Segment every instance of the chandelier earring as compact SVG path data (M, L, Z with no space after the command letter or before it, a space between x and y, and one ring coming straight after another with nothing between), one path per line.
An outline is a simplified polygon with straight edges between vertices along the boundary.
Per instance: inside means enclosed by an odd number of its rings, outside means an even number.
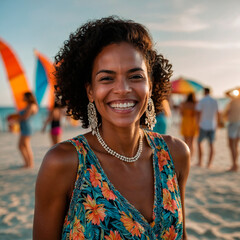
M156 115L154 105L152 98L148 98L148 102L146 112L145 124L147 124L147 127L152 130L153 130L154 127L156 123Z
M90 102L89 101L87 108L88 114L88 118L89 124L92 130L92 135L95 135L97 130L98 124L98 122L96 110L94 103Z

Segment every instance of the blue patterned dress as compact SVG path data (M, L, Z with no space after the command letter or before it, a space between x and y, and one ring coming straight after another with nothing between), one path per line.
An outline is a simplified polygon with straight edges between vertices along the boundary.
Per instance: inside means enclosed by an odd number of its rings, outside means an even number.
M182 215L182 210L179 189L173 162L167 146L161 135L152 132L144 131L149 144L154 151L153 158L154 180L154 190L155 194L154 198L153 219L153 223L148 223L139 211L122 196L120 192L116 190L105 174L96 156L90 147L85 137L81 135L69 140L75 147L78 153L79 163L77 177L68 212L65 218L62 235L62 239L71 239L75 240L84 239L103 239L108 240L133 239L152 240L156 239L173 240L178 240L182 239L183 230Z

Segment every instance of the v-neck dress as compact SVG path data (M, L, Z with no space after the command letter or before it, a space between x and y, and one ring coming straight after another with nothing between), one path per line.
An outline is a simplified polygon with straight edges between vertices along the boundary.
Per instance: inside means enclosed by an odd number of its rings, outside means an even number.
M182 239L183 230L181 201L180 194L175 171L173 161L166 143L160 134L143 130L148 142L153 151L154 187L154 197L153 220L150 224L137 209L125 198L121 194L112 184L104 172L96 156L90 147L85 137L81 135L69 140L75 147L78 153L79 165L75 185L67 214L63 226L62 239L71 239L75 240L84 239L101 239L110 240L131 239L152 240L156 239L173 240L178 240Z

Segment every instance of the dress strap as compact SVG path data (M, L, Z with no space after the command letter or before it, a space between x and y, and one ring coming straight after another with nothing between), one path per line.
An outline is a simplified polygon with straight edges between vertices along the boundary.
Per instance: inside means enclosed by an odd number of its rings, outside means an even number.
M173 160L169 149L167 145L167 144L162 136L158 133L145 130L144 129L145 134L146 134L149 145L156 151L161 152L161 155L165 156L162 158L164 158L168 159L170 166L170 168L166 168L165 170L167 173L168 174L174 175L175 173L175 169ZM156 153L158 156L160 155Z
M88 153L86 140L84 136L82 135L80 135L66 141L67 142L71 143L75 148L77 152L78 156L78 166L77 179L75 183L75 188L78 184L80 187L82 180L83 175L83 171L86 171L86 159L87 153Z

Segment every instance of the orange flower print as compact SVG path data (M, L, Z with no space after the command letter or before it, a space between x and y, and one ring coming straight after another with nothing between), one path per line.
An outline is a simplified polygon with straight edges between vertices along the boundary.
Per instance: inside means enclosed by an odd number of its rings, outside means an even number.
M176 201L171 198L171 194L170 193L167 189L163 189L163 205L164 209L171 211L173 213L175 213L175 211L177 208L177 206Z
M79 140L77 140L75 141L77 148L77 149L81 154L82 152L83 156L86 156L87 152L83 144L84 143L79 142Z
M103 182L103 187L101 188L103 196L108 200L115 200L116 198L115 193L114 195L113 191L110 190L107 182Z
M108 240L122 240L122 239L119 233L117 232L119 231L114 231L114 233L111 229L110 231L110 235L109 236L105 236L105 239Z
M64 226L71 224L70 223L69 219L68 221L68 216L66 216L64 220Z
M175 231L174 226L172 226L168 229L170 230L168 231L164 234L162 239L165 240L175 240L177 236L177 233Z
M174 192L174 187L173 178L169 178L171 179L168 179L167 183L168 189L172 192Z
M151 227L153 228L155 226L155 222L156 216L154 210L153 212L153 218L151 223L150 224ZM154 208L156 207L155 205Z
M97 186L101 187L101 183L100 180L102 179L100 174L97 170L95 166L92 164L91 163L91 167L90 169L86 169L89 171L90 175L90 180L93 186L93 187L97 187Z
M123 212L122 213L121 219L120 219L127 231L128 231L133 235L131 236L137 235L135 236L141 237L141 233L145 230L144 229L139 223L135 221L130 217Z
M166 161L170 160L170 158L168 152L163 149L160 150L162 151L158 151L157 156L158 154L158 158L159 168L161 172L163 170L163 166L167 165L168 162Z
M86 216L88 220L89 221L91 221L93 225L98 225L100 224L100 220L103 221L106 215L105 213L104 204L96 204L96 201L94 200L88 195L86 200L87 201L83 203L86 211Z
M74 222L73 229L71 229L69 237L69 239L78 240L82 240L86 239L84 237L84 233L83 235L84 228L76 218L75 219L76 221Z
M183 208L178 208L178 219L179 223L182 223L183 218L182 209Z
M178 187L176 174L175 174L172 179L173 185L176 190L178 190Z

